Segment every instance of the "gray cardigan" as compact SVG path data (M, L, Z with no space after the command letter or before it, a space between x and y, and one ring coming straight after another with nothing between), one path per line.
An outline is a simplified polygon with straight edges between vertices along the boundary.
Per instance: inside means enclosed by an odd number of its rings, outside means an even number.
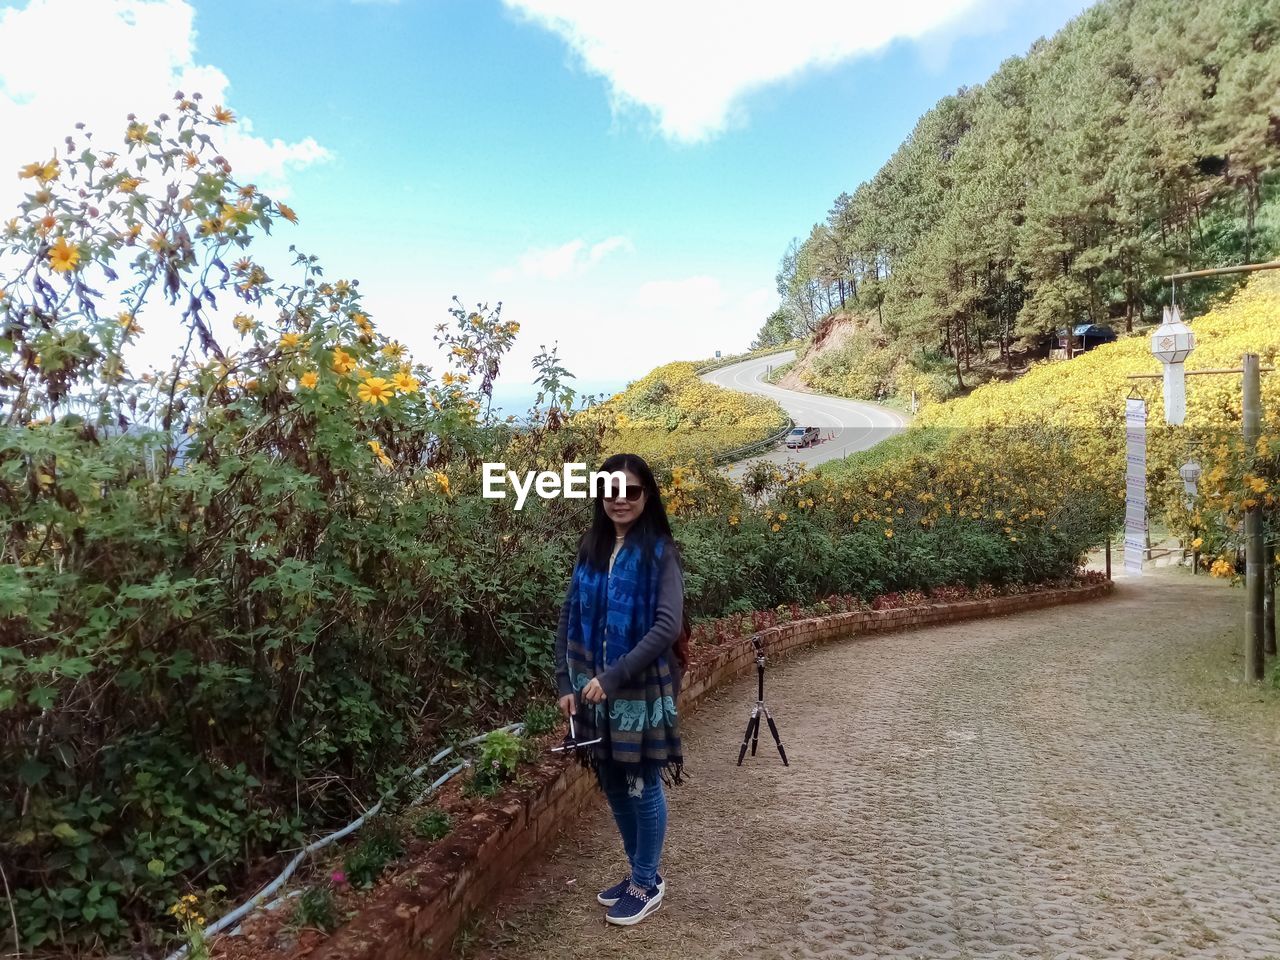
M683 575L674 549L667 548L663 553L660 565L657 607L653 626L630 652L620 657L598 677L607 698L612 699L619 688L626 685L645 670L661 654L666 654L677 698L681 680L681 669L672 649L681 631L683 619ZM560 697L574 692L569 678L567 662L567 629L572 586L571 581L561 610L556 638L555 658L557 684Z

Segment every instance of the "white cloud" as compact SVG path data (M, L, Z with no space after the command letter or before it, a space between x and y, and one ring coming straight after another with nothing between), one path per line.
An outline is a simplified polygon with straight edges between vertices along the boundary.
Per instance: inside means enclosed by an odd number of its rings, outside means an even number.
M520 255L514 267L501 268L494 273L494 280L505 282L520 278L553 280L582 275L612 253L623 251L634 252L634 245L626 236L613 236L589 246L584 239L575 239L557 247L532 249Z
M97 144L122 147L127 114L134 113L146 123L163 111L174 114L173 93L202 93L205 104L235 106L229 97L230 80L218 67L197 63L193 7L184 0L32 0L23 7L0 9L0 131L0 206L8 207L23 195L16 174L19 165L51 156L75 130L76 122L83 122ZM277 197L285 194L289 172L330 158L327 150L310 137L294 143L256 136L251 119L244 118L223 130L218 146L239 179L253 180Z
M599 0L502 0L507 7L562 37L590 71L607 79L615 111L636 107L654 114L661 134L672 141L698 142L723 131L733 119L745 94L812 68L829 67L847 59L877 51L897 39L918 39L978 8L980 0L899 0L889 3L848 0L793 0L783 6L774 0L649 0L645 3L603 2Z

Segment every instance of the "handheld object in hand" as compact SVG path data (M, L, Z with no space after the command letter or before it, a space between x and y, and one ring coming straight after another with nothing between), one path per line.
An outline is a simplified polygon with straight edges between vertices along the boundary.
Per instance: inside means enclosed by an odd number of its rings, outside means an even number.
M602 737L586 741L580 741L577 739L576 728L574 721L574 714L569 714L569 733L560 747L551 748L551 752L566 752L588 747L603 741Z

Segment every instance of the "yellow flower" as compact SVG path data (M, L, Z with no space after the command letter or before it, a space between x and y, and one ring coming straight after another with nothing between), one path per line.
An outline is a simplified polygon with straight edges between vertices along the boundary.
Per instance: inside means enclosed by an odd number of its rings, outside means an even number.
M357 392L360 400L375 405L379 403L389 404L394 392L393 388L388 381L380 377L370 377L360 384Z
M288 332L281 335L279 344L282 349L290 349L299 345L301 339L298 333Z
M135 192L138 186L141 184L142 180L134 177L125 177L118 185L118 189L123 192L130 193Z
M126 134L126 143L142 143L146 142L148 133L148 127L144 124L134 122L127 127Z
M255 322L252 318L244 314L237 314L233 319L233 324L236 330L242 335L247 333L254 328Z
M318 374L314 371L308 371L303 374L299 380L300 386L306 389L314 389L318 382Z
M362 313L358 312L351 314L351 319L363 335L370 336L373 332L373 328L366 315Z
M212 115L214 122L220 124L229 124L235 122L235 117L232 111L220 105L214 108Z
M786 513L778 513L778 521L784 522L788 519Z
M884 530L884 534L886 538L892 539L894 535L893 529L887 529Z
M1192 549L1197 550L1203 545L1203 538L1197 537L1191 541L1191 545Z
M434 478L442 492L447 496L450 494L450 489L449 480L446 474L442 472L435 472Z
M60 167L56 157L48 161L43 163L33 163L25 165L19 172L19 178L24 179L32 178L37 179L42 183L48 183L60 177Z
M55 271L64 273L75 270L80 258L79 248L69 245L64 237L59 237L56 243L49 252L50 264Z
M442 376L441 381L444 385L448 386L458 381L456 376L450 372L445 372Z
M730 526L735 526L739 525L740 520L737 514L733 515L729 515L728 522Z
M378 440L369 440L368 445L373 453L384 466L389 468L393 466L393 461L386 455Z
M419 387L419 383L417 379L410 374L399 372L392 377L392 383L395 390L406 394L416 392Z
M339 374L344 374L348 373L356 367L356 361L354 357L346 352L338 346L333 352L332 369Z
M142 333L142 331L132 313L128 311L124 311L119 314L117 319L119 324L124 330L126 336Z
M402 355L404 351L404 347L395 341L387 344L381 348L381 352L390 359L395 360L399 359Z
M774 523L771 525L771 529L774 533L780 531L781 527L779 523Z
M1253 492L1258 493L1266 492L1268 486L1267 481L1259 477L1251 476L1246 478L1246 481Z
M296 213L289 207L282 203L278 203L277 205L280 215L291 223L297 223L298 219Z
M363 367L359 367L353 372L356 379L364 380L371 376L371 372L367 369Z

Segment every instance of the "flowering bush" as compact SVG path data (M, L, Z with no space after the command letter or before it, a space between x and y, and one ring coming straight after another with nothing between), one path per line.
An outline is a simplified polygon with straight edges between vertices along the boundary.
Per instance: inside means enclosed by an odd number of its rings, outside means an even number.
M1280 381L1273 375L1262 377L1263 435L1254 451L1243 448L1240 376L1218 375L1188 379L1185 425L1165 425L1160 381L1139 381L1148 406L1148 481L1152 518L1166 521L1189 542L1196 538L1212 573L1231 577L1243 510L1253 504L1274 508L1280 473ZM1061 428L1070 433L1058 462L1070 477L1062 486L1063 496L1104 497L1118 515L1124 498L1124 400L1134 382L1127 379L1128 374L1159 372L1159 364L1150 356L1149 337L1129 338L1092 350L1066 363L1041 363L1017 381L984 385L965 398L926 408L916 423L943 436L995 438L996 456L1011 468L1006 472L1019 476L1036 467L1002 440L1009 426ZM1191 369L1238 368L1245 352L1259 353L1263 366L1272 365L1280 351L1280 327L1274 320L1280 305L1280 276L1259 273L1227 300L1189 321L1197 339ZM1187 506L1178 467L1191 458L1199 461L1203 469L1198 500Z
M486 425L484 411L503 356L519 329L494 310L456 305L436 336L449 362L434 371L378 331L354 280L329 280L315 259L296 252L285 281L255 254L254 239L297 215L234 176L214 140L232 115L180 96L173 117L133 120L114 145L73 137L59 156L23 168L32 190L0 241L0 848L11 887L19 941L29 950L164 939L167 907L196 880L242 889L259 859L298 845L318 828L347 821L358 803L447 729L483 721L551 671L549 636L582 511L575 502L532 502L521 512L478 496L480 462L494 458L522 471L599 458L595 436L567 425L555 356L538 358L550 404L541 420L521 432ZM131 372L129 359L146 328L181 329L183 346L168 370Z
M755 442L781 430L787 422L785 414L775 402L758 396L728 390L700 380L696 363L678 362L658 367L613 398L591 409L583 418L602 424L606 431L604 445L609 452L624 451L637 453L653 464L670 466L705 462L720 453Z

